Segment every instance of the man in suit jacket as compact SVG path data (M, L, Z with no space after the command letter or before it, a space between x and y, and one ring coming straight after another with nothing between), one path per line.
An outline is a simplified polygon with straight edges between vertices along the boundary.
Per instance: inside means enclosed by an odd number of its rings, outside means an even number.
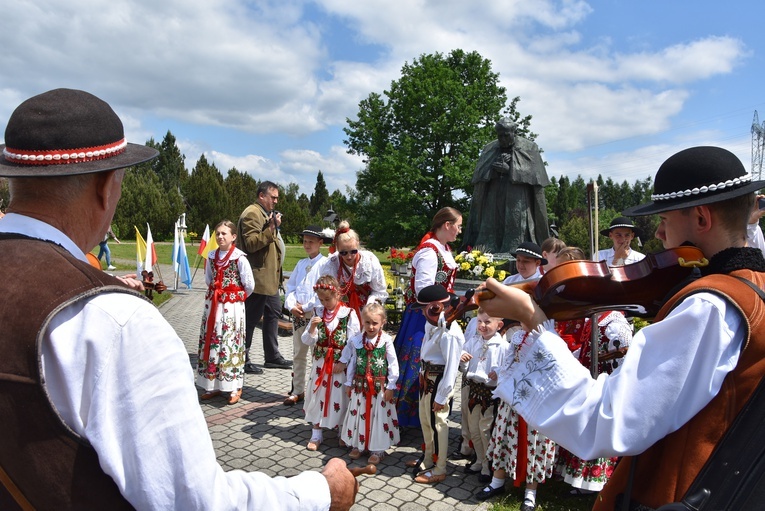
M257 201L245 209L240 216L238 223L238 239L241 249L246 253L251 266L255 280L255 290L245 301L246 313L246 355L245 372L257 374L263 372L250 361L250 349L255 326L263 317L263 340L265 368L292 368L292 362L286 359L279 353L277 336L279 319L281 315L282 306L279 294L279 286L282 280L283 245L278 230L281 223L281 213L276 212L274 208L278 200L279 190L277 185L269 181L264 181L259 185Z

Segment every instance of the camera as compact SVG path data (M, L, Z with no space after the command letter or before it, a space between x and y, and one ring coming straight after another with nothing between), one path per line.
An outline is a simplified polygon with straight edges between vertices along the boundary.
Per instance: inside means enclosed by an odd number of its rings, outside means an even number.
M759 198L758 201L758 208L761 210L765 209L765 198Z

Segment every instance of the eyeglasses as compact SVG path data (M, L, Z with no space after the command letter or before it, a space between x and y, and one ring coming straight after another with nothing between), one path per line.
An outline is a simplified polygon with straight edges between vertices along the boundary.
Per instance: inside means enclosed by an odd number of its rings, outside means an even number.
M346 251L339 251L338 253L342 256L344 257L350 254L350 255L354 255L358 254L359 250L357 249L352 249L354 250Z

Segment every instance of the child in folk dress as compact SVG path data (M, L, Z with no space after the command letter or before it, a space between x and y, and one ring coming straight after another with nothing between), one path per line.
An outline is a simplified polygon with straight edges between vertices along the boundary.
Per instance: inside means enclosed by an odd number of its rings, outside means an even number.
M489 485L475 495L476 499L481 501L504 493L505 478L509 476L514 479L516 487L526 482L523 502L519 511L533 511L536 506L536 496L538 485L553 475L556 460L557 444L529 426L507 401L500 400L494 427L491 434L486 455L490 461L493 471L493 476ZM511 340L512 348L498 374L498 386L507 377L512 364L516 363L518 354L528 335L523 329L514 333Z
M475 323L475 330L466 330L472 332L466 339L460 358L460 369L469 389L467 398L462 403L462 414L466 415L472 442L477 458L475 462L466 466L465 471L470 474L479 474L479 482L488 483L492 480L490 462L486 456L491 430L500 400L491 396L497 384L497 374L504 362L505 357L510 356L511 346L499 332L503 324L502 318L491 317L479 307L477 317L470 321Z
M341 431L344 442L353 448L349 455L353 459L358 459L363 452L370 452L368 463L376 465L384 456L386 450L400 440L394 396L398 377L398 363L391 336L383 332L386 316L384 307L376 302L365 306L361 311L362 332L349 340L344 349L340 360L347 363L347 384L350 402Z
M229 393L228 404L235 404L241 398L244 376L245 300L254 290L254 280L250 265L244 252L235 247L236 227L231 221L224 220L215 227L215 235L219 248L209 253L205 273L205 280L208 286L199 342L197 372L197 385L204 389L201 399L206 400L225 392Z
M348 339L360 332L359 322L354 311L340 301L339 284L333 276L326 275L319 278L314 287L320 303L302 337L302 341L313 348L313 361L308 384L307 395L303 408L307 419L313 426L311 438L307 446L309 451L316 451L323 440L322 428L336 428L341 425L346 413L349 398L343 387L346 365L340 362L340 357Z

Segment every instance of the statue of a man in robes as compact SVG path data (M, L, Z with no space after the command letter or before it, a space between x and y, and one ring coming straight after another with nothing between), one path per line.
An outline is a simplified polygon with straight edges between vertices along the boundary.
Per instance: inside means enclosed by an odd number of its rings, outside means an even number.
M504 118L496 124L497 139L484 146L476 166L472 181L474 188L467 227L463 240L463 246L480 247L495 254L512 253L524 240L541 244L549 235L544 187L550 183L538 147L534 142L516 135L517 125L508 118Z

